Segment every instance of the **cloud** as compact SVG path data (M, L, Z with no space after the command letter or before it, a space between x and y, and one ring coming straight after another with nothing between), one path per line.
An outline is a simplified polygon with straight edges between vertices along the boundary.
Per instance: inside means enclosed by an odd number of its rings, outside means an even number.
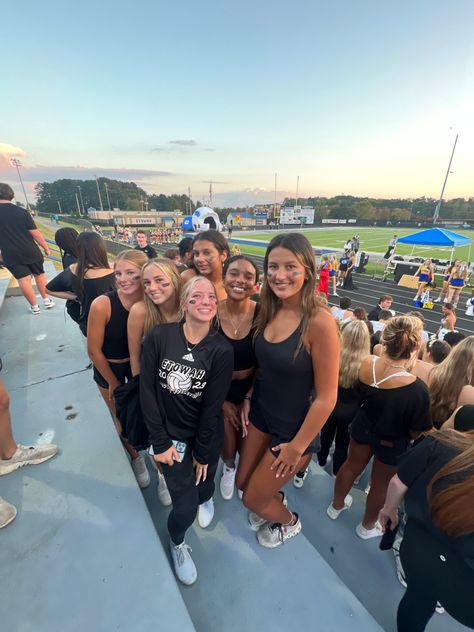
M249 188L244 190L224 191L214 192L213 197L213 202L214 206L221 207L229 206L240 207L252 206L256 204L270 204L274 202L274 191L263 188ZM285 197L295 196L291 192L282 190L277 190L276 197L277 203L281 203Z
M151 177L164 177L173 176L173 173L165 171L141 169L121 168L111 168L95 167L55 165L50 166L40 165L24 167L22 171L24 175L25 179L33 181L52 181L65 178L76 179L89 179L97 177L105 177L113 179L141 181L146 178Z
M11 162L11 158L16 157L26 157L27 153L22 149L8 143L0 143L0 170L12 168Z
M198 183L203 184L217 184L222 185L229 184L229 182L224 181L220 181L212 180L212 182L210 181L201 181Z
M197 144L198 143L194 140L191 139L187 140L172 140L167 143L171 144L183 146L196 146Z

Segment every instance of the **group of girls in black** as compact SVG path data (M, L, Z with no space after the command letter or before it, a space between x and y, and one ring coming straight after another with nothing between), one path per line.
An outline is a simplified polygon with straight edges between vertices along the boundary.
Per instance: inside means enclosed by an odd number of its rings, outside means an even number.
M95 246L77 251L77 263L69 266L70 285L54 294L80 303L81 326L94 367L94 380L112 415L138 481L143 488L151 481L141 449L148 446L158 473L158 496L164 505L173 504L168 518L171 557L178 579L188 586L197 580L197 571L184 535L196 518L200 527L207 528L214 518L213 496L219 459L223 461L219 493L228 501L237 492L248 512L248 521L262 547L273 548L298 535L302 527L300 516L289 507L283 488L290 479L303 481L314 453L323 466L335 438L334 472L336 476L334 498L326 513L334 520L353 503L349 492L355 480L373 457L371 484L365 514L355 532L364 539L380 536L387 527L382 511L389 484L413 440L432 428L427 388L411 371L421 344L422 327L419 319L401 316L391 319L382 333L382 356L371 356L365 322L355 321L345 325L342 335L323 298L316 293L316 262L310 242L300 233L278 234L269 244L264 258L262 287L258 303L254 300L259 274L254 262L244 255L231 256L225 237L212 229L193 237L193 261L181 275L172 261L160 258L149 260L141 251L124 251L117 256L112 269ZM135 409L141 418L141 441L116 406L122 390L130 384L136 385ZM115 287L92 300L88 282L112 275ZM92 238L82 235L82 244Z

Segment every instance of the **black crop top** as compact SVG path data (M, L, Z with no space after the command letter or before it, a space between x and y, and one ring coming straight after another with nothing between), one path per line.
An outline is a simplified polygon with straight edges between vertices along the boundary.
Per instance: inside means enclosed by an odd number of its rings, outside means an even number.
M104 334L104 338L102 348L102 352L107 359L123 359L129 357L129 353L127 333L127 324L129 313L122 304L119 298L117 290L111 291L104 294L109 298L111 306L111 314L110 319L105 327Z
M240 371L249 369L255 367L256 363L254 344L255 322L259 312L260 306L256 304L251 328L248 334L243 339L233 339L227 336L221 325L219 331L233 347L234 355L234 371Z

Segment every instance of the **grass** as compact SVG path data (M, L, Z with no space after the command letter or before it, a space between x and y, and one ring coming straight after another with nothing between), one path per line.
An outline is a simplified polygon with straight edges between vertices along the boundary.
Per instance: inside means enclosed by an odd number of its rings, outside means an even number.
M394 233L401 237L417 232L410 229L405 229L350 226L352 227L308 229L301 230L313 246L332 249L342 249L347 240L355 234L360 235L360 250L384 254ZM451 252L449 248L424 248L417 246L413 249L412 245L398 244L396 250L396 254L409 255L413 252L413 256L430 257L449 260ZM258 231L239 234L241 238L256 239L268 242L273 238L277 231ZM264 255L265 246L259 247L253 246L241 246L242 250L250 254ZM455 257L468 261L469 246L463 246L455 249ZM462 235L472 238L472 231L455 231ZM287 232L295 232L288 228Z

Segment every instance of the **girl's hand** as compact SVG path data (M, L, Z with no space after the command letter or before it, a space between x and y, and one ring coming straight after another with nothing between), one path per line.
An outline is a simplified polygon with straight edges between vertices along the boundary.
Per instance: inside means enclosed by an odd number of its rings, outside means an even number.
M117 387L120 386L120 382L116 381L115 382L109 383L108 393L109 401L112 402L114 397L114 392Z
M394 530L398 524L399 520L398 509L396 509L391 513L388 512L384 506L379 513L378 519L384 533L386 531L388 524L388 520L392 521L390 526L391 530Z
M162 453L152 455L156 463L161 463L166 464L172 466L176 460L176 462L181 462L180 457L174 445L172 445L169 449Z
M193 456L193 466L195 469L196 483L195 483L197 487L202 480L203 483L206 479L207 475L207 471L208 465L206 464L204 465L196 461L196 460Z
M224 421L232 426L236 430L240 430L242 424L238 414L237 406L229 401L225 401L222 408L223 410Z
M285 475L295 473L296 467L302 456L302 454L299 450L295 449L291 443L282 443L272 448L272 451L279 451L279 455L275 459L270 469L272 470L276 470L276 478L287 476Z
M246 437L248 433L248 426L250 422L249 418L250 406L250 400L245 398L242 404L240 416L241 416L242 438Z

